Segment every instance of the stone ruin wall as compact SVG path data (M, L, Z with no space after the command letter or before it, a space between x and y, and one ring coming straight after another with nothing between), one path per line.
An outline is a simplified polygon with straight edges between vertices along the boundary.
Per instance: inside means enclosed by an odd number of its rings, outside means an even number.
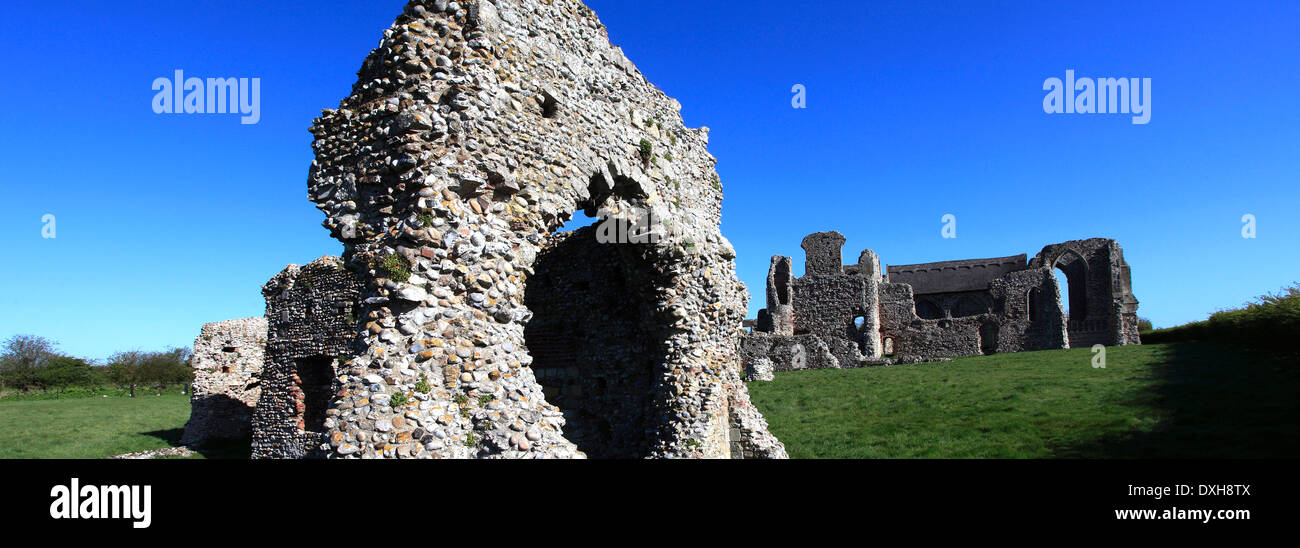
M1082 347L1097 344L1111 345L1140 344L1137 313L1138 303L1132 292L1130 267L1123 258L1122 248L1114 240L1095 238L1046 246L1028 265L1030 269L1045 269L1050 273L1054 267L1064 271L1072 294L1061 297L1069 300L1071 315L1068 322L1069 341L1072 347ZM1085 312L1081 317L1080 310Z
M194 344L191 364L194 375L191 388L191 414L184 428L181 444L199 447L212 442L247 440L250 435L250 418L260 396L267 326L265 318L245 318L205 324Z
M266 363L262 376L263 387L252 420L252 458L299 458L324 456L323 447L328 447L327 430L339 411L330 407L338 389L337 364L352 355L355 338L360 296L360 284L355 275L343 268L342 260L336 257L324 257L304 266L291 265L268 281L261 290L266 300Z
M638 438L592 451L644 457L785 457L784 450L748 399L736 350L748 294L734 273L734 250L718 230L722 192L707 145L708 130L684 127L679 104L654 88L609 39L601 22L578 0L412 1L363 64L351 96L315 121L309 196L327 216L325 225L345 246L345 266L362 280L361 335L354 358L341 364L327 439L331 456L444 458L449 457L537 458L585 456L585 448L565 436L566 419L538 381L525 327L535 314L526 303L529 278L563 277L564 271L539 272L549 236L577 211L642 211L671 223L671 237L617 251L638 273L628 279L652 283L629 294L622 326L631 338L608 351L648 348L648 397L623 411L644 421ZM429 385L428 398L393 406L393 395L414 395L421 379ZM578 399L580 410L616 404ZM434 437L429 443L412 435L416 428Z
M746 363L758 363L776 370L873 365L1030 350L1141 343L1137 333L1137 301L1131 290L1130 270L1116 241L1105 239L1078 240L1048 246L1030 261L1021 256L889 267L887 276L880 278L878 260L871 250L864 251L857 265L841 265L840 250L845 238L837 232L810 234L802 243L808 257L805 276L797 278L790 274L790 258L774 256L768 280L768 308L760 311L755 331L740 346ZM1068 277L1071 295L1062 295L1053 271L1058 268ZM1062 300L1068 298L1074 317L1067 320ZM810 359L830 351L835 360Z

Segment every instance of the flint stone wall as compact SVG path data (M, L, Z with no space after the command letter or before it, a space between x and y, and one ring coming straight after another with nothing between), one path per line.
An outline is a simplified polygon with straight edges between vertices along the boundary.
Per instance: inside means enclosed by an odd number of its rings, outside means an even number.
M246 440L250 435L250 418L261 393L261 376L264 363L264 346L267 335L267 324L265 318L245 318L205 324L194 344L191 364L194 376L191 389L191 414L184 428L181 443L190 446L201 446L211 442Z
M361 286L355 275L344 269L340 258L323 257L305 266L291 265L268 281L261 290L266 300L266 363L262 377L263 390L253 417L252 458L317 458L325 456L324 448L329 446L326 431L340 411L330 405L338 393L337 364L352 354L355 341Z
M638 288L628 310L646 310L637 343L655 349L644 428L633 445L647 457L730 457L738 446L743 456L784 457L786 453L749 402L736 350L748 294L734 273L734 250L719 231L722 187L707 149L708 130L684 127L679 104L656 89L614 45L593 12L577 0L513 0L449 2L411 1L363 64L351 95L315 121L309 196L326 215L325 226L345 245L344 262L362 280L361 334L355 355L340 366L328 444L334 457L497 458L582 457L585 451L565 436L565 413L548 399L534 372L525 327L534 314L525 304L525 290L547 238L577 211L636 209L672 223L669 238L639 245L640 267L658 286ZM387 406L400 393L412 403ZM415 390L421 380L430 384L428 393Z

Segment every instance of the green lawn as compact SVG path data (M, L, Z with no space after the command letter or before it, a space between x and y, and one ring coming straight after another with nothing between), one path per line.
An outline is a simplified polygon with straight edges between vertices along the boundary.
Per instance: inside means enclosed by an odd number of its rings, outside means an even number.
M136 398L119 397L62 399L31 401L0 401L0 458L101 458L137 451L170 447L177 443L182 429L190 414L189 396L172 393L160 396L142 395Z
M1203 342L1107 348L1107 368L1093 369L1090 349L1036 352L965 358L948 363L776 373L776 381L750 383L751 396L793 458L899 458L1206 457L1210 458L1300 456L1300 437L1295 434L1300 408L1300 373L1293 359L1249 357L1232 348ZM97 458L176 445L190 410L187 396L178 394L158 396L91 398L32 401L0 401L0 458ZM247 443L203 451L203 457L247 458Z
M1300 456L1300 440L1295 428L1300 412L1300 379L1294 360L1244 356L1234 348L1205 343L1108 347L1106 369L1093 369L1091 349L1033 352L964 358L947 363L776 373L776 381L750 383L751 396L793 458L1159 458L1204 457L1208 458Z

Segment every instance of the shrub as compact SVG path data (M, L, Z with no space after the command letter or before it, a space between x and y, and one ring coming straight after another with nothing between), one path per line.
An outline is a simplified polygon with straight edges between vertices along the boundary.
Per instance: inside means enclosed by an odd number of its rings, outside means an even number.
M647 139L642 138L640 142L639 147L639 152L641 157L644 162L650 162L653 152L653 144Z
M1143 342L1152 343L1181 342L1195 340L1213 341L1239 345L1256 349L1295 352L1293 341L1300 333L1300 284L1295 284L1275 294L1266 294L1240 308L1218 311L1205 320L1171 328L1155 330L1142 335Z
M399 254L391 254L372 260L372 268L386 277L398 282L404 282L410 279L411 274L409 261L404 257Z

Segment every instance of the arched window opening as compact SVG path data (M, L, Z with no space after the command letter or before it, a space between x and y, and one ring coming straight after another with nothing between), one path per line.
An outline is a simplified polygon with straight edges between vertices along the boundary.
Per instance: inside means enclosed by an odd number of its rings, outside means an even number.
M916 313L919 318L929 320L936 320L945 318L946 316L942 308L941 308L926 298L916 299L915 306Z

